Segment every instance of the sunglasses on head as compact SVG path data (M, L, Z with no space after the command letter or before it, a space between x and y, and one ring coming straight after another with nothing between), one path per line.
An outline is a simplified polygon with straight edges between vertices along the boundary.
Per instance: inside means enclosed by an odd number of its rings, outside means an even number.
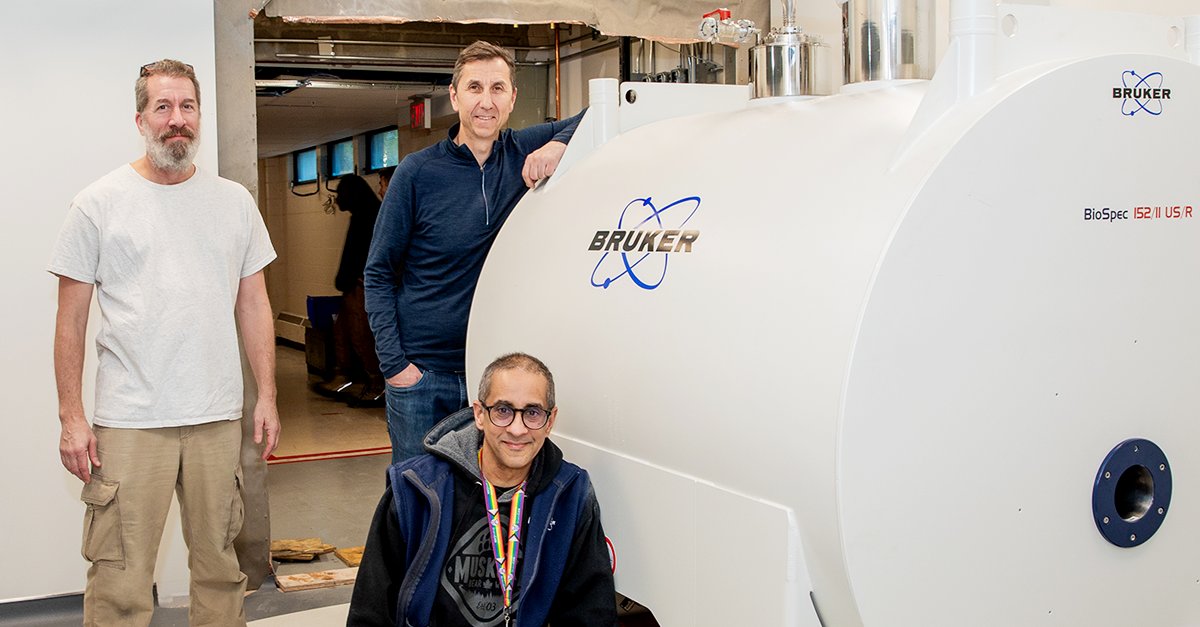
M140 67L139 78L148 76L156 71L155 66L160 62L151 62ZM188 70L194 74L194 66L185 63L184 65Z

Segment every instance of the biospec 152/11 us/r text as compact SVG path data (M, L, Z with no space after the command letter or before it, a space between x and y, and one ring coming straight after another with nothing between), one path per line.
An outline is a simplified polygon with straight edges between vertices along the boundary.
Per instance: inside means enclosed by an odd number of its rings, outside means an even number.
M1193 217L1193 207L1189 205L1170 205L1166 206L1138 206L1133 208L1133 219L1189 219Z
M1088 221L1114 222L1127 220L1180 219L1189 219L1193 217L1193 207L1189 205L1165 205L1163 206L1136 206L1131 209L1115 209L1107 207L1098 208L1088 207L1083 208L1083 220Z

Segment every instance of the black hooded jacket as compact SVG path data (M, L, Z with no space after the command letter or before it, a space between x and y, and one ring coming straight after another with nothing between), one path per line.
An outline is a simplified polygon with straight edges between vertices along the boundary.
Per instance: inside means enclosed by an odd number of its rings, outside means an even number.
M468 407L442 421L424 438L427 454L391 467L389 485L376 510L355 584L347 625L434 625L440 627L489 627L503 624L503 609L493 563L477 457L482 440ZM529 627L548 624L558 627L608 627L616 624L615 595L610 559L597 502L586 473L563 461L561 450L547 439L533 463L527 483L526 522L535 521L539 497L556 503L565 488L583 495L577 511L554 510L550 513L549 529L558 521L575 520L566 559L520 553L514 599L514 626ZM423 504L440 498L453 499L448 530L442 530L436 506L422 529L407 532L396 507L396 488ZM441 555L440 564L420 564L426 556L413 545L422 543L427 533L446 538L444 546L437 546L432 555ZM528 524L521 548L549 546L536 540L539 531ZM516 489L507 489L500 496L503 529L507 530L508 506ZM429 480L428 470L432 467L446 469L453 477ZM427 576L437 577L436 586L418 581ZM531 616L545 614L546 620L530 623ZM431 601L421 596L432 588L436 588ZM546 580L558 582L547 595ZM531 594L521 588L523 584L533 585ZM427 617L422 615L422 606L430 606ZM411 614L398 620L397 611ZM531 564L532 574L521 570ZM569 467L577 472L560 473ZM566 476L571 485L561 485Z

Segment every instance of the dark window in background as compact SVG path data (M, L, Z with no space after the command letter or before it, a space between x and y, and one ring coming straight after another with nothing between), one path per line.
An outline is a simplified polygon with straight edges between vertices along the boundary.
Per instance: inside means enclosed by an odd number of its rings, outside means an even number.
M355 172L355 160L353 138L348 138L329 145L328 149L330 169L330 178L335 178L340 177L346 174L351 174Z
M398 138L398 130L394 127L374 132L367 134L368 156L368 171L375 171L387 167L397 165L399 161Z
M305 150L293 152L293 182L297 184L310 183L317 181L317 150L315 147Z

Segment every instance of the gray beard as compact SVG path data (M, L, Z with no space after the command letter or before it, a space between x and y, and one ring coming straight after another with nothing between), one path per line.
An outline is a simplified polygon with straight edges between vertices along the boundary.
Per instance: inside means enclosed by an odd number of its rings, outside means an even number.
M154 138L146 137L146 154L153 165L159 169L172 172L182 172L190 168L198 151L198 136L185 143L167 143Z

